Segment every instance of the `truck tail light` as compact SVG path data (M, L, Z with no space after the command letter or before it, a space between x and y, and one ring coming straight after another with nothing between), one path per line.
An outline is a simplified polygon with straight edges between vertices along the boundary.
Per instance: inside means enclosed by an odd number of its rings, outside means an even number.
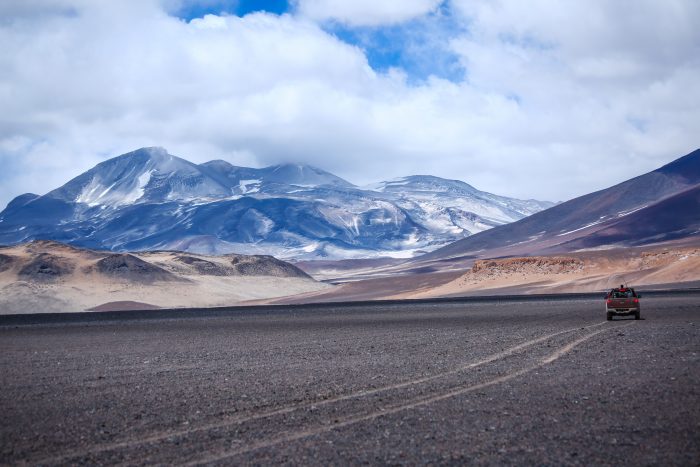
M635 298L634 301L634 303L639 303L639 299L637 298Z
M608 305L612 304L612 300L608 299L607 302Z

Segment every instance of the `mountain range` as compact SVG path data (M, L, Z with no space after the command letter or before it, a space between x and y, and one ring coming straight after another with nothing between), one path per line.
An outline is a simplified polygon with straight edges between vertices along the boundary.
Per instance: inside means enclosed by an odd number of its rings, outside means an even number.
M335 288L297 298L291 297L275 300L271 303L336 302L356 300L424 298L479 295L579 292L599 292L624 282L651 288L697 288L700 281L700 149L661 167L605 189L561 203L517 221L480 232L428 253L407 260L373 259L345 261L311 261L295 263L315 278L339 285ZM605 170L629 171L629 167L612 165Z
M565 252L651 245L672 241L679 241L700 236L700 148L658 169L605 189L567 201L517 221L463 239L424 255L419 261L444 261L449 259L495 257L561 253ZM628 167L612 165L605 170L626 171Z
M235 166L221 159L198 165L170 154L162 148L143 148L105 161L45 195L27 193L12 200L0 215L0 244L15 244L38 239L58 241L83 247L116 251L177 250L208 254L238 253L269 254L284 258L343 258L384 256L407 257L433 250L474 234L519 220L553 206L551 202L513 199L480 191L464 182L420 175L381 182L367 187L359 187L328 172L308 165L284 164L259 169Z

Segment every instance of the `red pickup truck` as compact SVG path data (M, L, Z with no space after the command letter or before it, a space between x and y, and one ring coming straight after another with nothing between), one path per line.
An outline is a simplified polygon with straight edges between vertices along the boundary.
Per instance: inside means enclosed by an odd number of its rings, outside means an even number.
M607 320L612 320L615 315L623 316L624 315L634 315L636 321L640 319L640 302L641 294L637 294L633 288L622 285L618 288L614 288L605 296L606 302L606 314Z

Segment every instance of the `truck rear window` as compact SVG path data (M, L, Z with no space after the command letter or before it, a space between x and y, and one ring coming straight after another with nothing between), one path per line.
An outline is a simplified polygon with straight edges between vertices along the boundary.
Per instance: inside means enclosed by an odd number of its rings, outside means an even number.
M635 296L633 292L631 291L627 291L623 292L619 291L614 291L612 294L612 298L631 298Z

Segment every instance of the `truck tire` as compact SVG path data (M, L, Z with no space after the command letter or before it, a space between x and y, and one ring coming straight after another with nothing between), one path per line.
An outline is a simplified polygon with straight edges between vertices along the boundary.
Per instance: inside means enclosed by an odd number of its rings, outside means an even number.
M613 317L611 312L610 314L609 311L606 316L608 321L612 321Z

